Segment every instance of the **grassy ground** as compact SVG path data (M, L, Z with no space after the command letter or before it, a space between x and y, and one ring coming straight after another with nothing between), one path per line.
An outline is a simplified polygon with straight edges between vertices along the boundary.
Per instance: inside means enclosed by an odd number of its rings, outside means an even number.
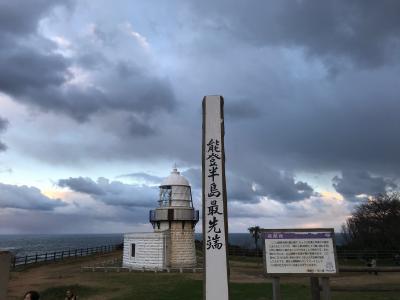
M119 300L128 299L165 300L202 299L202 274L185 273L181 274L174 273L96 272L81 272L81 266L100 263L122 254L116 253L106 255L66 261L35 267L13 273L10 283L9 300L20 299L27 290L34 289L40 291L43 300L49 300L63 299L66 289L72 289L82 299L96 300L104 299ZM394 273L379 274L378 276L361 274L344 274L330 280L333 292L333 299L348 300L391 300L400 299L400 274ZM230 261L231 271L230 281L231 300L261 300L272 299L272 287L269 279L262 277L262 264L258 260L234 258ZM308 278L282 278L282 294L284 300L295 300L310 299Z
M124 300L140 299L157 300L185 300L189 299L198 300L202 300L202 282L199 280L188 279L181 275L169 275L165 276L158 274L140 274L136 273L118 274L110 275L96 274L97 281L107 283L107 287L99 288L88 287L84 285L62 286L54 287L47 289L42 292L43 299L62 299L67 289L72 289L82 299L101 299ZM270 283L231 283L230 287L232 300L261 300L272 299L272 288ZM392 300L399 299L400 293L387 291L383 292L372 291L333 291L333 299L342 300L355 300L359 299L372 300ZM309 286L298 284L282 284L282 299L293 300L310 299Z

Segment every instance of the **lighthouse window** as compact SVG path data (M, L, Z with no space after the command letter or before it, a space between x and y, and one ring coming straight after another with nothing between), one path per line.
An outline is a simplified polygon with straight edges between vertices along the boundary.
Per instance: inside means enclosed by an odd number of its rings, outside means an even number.
M171 198L172 190L173 189L169 186L165 186L160 189L160 198L161 206L169 206Z
M131 257L135 257L135 244L133 244L135 243L131 244Z

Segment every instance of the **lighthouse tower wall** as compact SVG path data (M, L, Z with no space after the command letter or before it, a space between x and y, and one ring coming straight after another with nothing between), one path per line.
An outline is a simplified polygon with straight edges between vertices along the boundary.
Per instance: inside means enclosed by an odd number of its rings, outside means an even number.
M196 253L194 239L195 241L194 231L191 222L185 222L184 226L181 221L179 222L171 222L170 236L171 238L171 251L170 264L172 268L189 267L196 267Z

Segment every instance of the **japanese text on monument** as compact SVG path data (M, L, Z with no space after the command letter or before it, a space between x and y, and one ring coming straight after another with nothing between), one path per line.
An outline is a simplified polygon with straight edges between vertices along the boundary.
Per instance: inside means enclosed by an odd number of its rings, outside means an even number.
M207 250L214 249L218 250L222 248L223 244L223 240L221 238L221 221L220 216L223 215L220 208L222 205L222 201L219 183L220 181L216 180L220 175L220 167L221 157L220 140L211 138L207 143L206 159L207 163L208 171L207 177L209 178L207 189L208 200L207 205L207 210L206 210L208 218L207 239L206 243L207 247Z

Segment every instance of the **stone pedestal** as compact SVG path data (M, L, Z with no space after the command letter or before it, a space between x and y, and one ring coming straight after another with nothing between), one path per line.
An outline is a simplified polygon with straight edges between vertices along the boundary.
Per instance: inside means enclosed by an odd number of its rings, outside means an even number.
M9 274L11 261L11 253L7 251L0 251L0 299L7 299L7 291L9 278Z

